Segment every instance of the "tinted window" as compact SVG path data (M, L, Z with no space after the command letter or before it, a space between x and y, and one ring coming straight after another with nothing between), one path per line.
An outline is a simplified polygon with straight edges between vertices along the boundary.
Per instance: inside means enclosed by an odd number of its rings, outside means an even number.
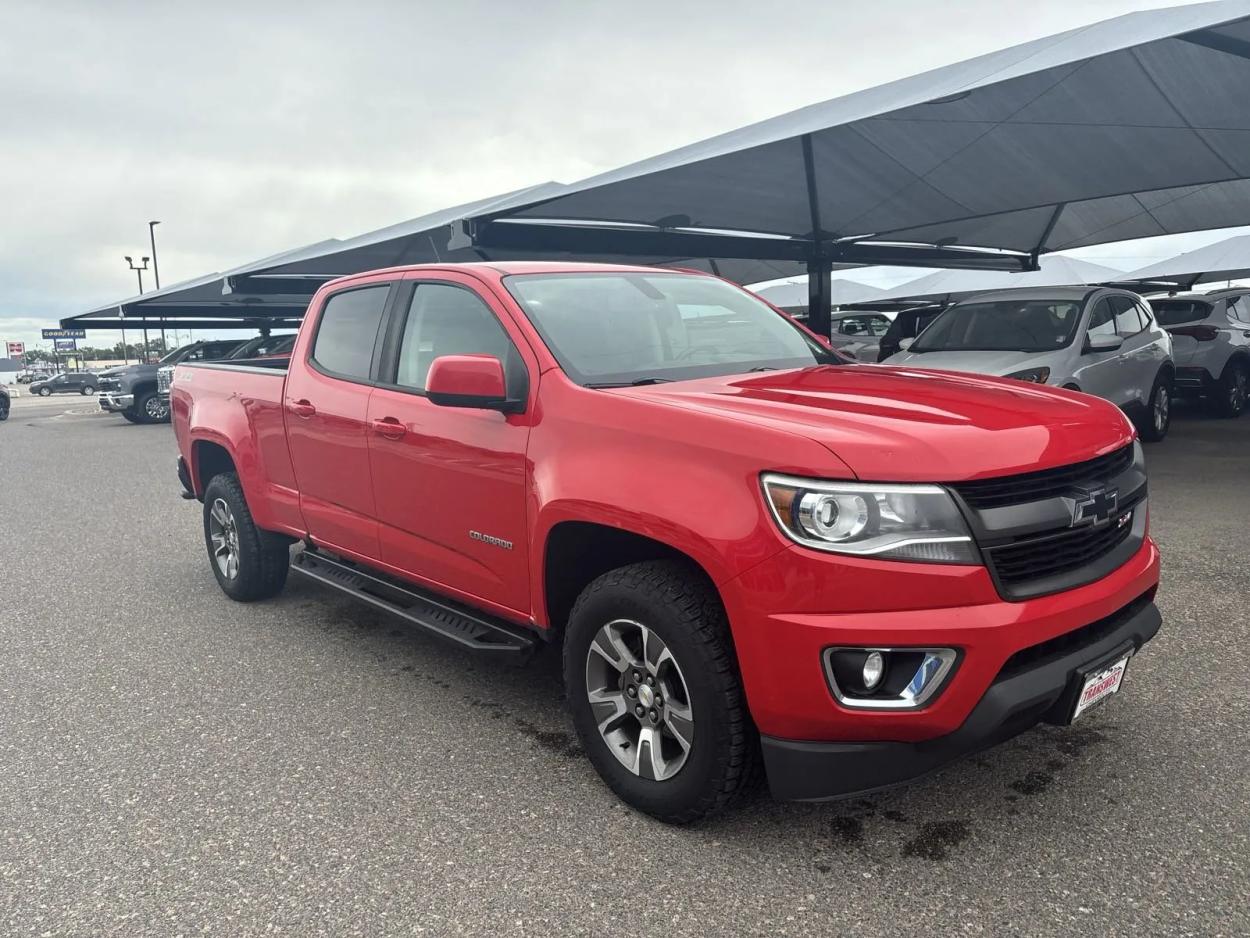
M1087 332L1091 336L1116 336L1115 323L1113 311L1108 299L1104 297L1097 301L1092 312Z
M424 391L427 374L434 359L443 355L482 354L494 356L507 366L513 357L513 348L503 328L487 305L470 290L454 286L427 283L418 285L412 299L401 342L396 383L401 386Z
M1150 304L1159 323L1165 327L1203 320L1211 314L1211 305L1201 301L1179 300L1153 300Z
M346 291L330 297L320 318L312 354L313 360L325 370L344 377L365 380L369 378L374 348L389 289L387 284Z
M835 324L838 333L847 336L884 336L889 328L889 320L883 316L857 316L840 318Z
M1114 313L1115 327L1116 334L1124 338L1134 336L1145 328L1135 302L1129 297L1116 295L1108 298Z
M568 375L578 382L599 385L619 385L651 380L671 380L742 373L771 368L796 368L840 361L769 306L747 292L716 279L683 273L596 273L511 275L505 282Z
M1240 296L1228 300L1228 309L1230 317L1244 324L1250 324L1250 297L1246 296Z
M944 311L909 349L914 352L963 350L1043 352L1063 347L1071 342L1080 317L1080 303L1067 300L1019 299L958 304Z

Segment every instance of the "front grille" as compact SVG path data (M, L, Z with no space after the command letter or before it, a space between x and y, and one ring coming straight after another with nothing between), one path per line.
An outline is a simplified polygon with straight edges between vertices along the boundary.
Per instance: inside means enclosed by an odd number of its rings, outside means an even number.
M1133 529L1132 512L1129 508L1127 515L1123 511L1108 523L1072 529L1022 539L1010 544L988 549L986 553L989 563L1001 584L1009 588L1034 581L1080 570L1115 549L1129 537ZM1127 517L1123 524L1118 522Z
M120 389L120 380L116 378L100 378L98 388L101 391L115 391Z
M982 510L1012 505L1061 496L1077 484L1104 483L1116 477L1130 466L1133 460L1133 445L1129 444L1121 449L1094 459L1062 467L1023 474L958 483L951 486L971 509Z
M158 391L165 392L169 391L172 383L173 369L162 368L158 371L157 378L157 383Z

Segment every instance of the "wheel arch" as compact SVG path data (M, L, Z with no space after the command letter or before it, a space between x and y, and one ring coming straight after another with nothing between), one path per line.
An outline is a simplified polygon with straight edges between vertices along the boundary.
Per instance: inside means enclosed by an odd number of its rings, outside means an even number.
M670 544L630 530L592 521L564 520L557 523L549 530L542 549L541 607L537 610L539 621L545 623L554 635L562 634L572 607L587 585L606 572L629 564L652 560L670 560L685 566L724 601L714 579L706 567L690 554Z
M193 441L191 448L191 464L190 469L193 488L196 495L202 499L205 491L214 476L229 472L237 472L237 465L230 451L221 443L211 440L202 439Z

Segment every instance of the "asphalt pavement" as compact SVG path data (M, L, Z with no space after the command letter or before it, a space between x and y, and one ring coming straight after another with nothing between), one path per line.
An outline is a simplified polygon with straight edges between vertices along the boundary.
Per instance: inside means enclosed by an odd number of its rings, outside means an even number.
M834 805L785 805L762 796L720 820L692 829L669 828L622 806L603 786L579 751L563 706L555 656L518 668L475 659L302 581L266 604L235 605L218 590L203 552L198 505L179 498L169 426L137 426L95 411L94 401L18 399L0 434L0 936L350 935L883 935L1245 935L1250 933L1250 705L1245 666L1250 598L1250 418L1226 423L1182 410L1166 443L1148 448L1153 525L1164 551L1163 631L1131 664L1122 693L1071 728L1042 728L906 789Z

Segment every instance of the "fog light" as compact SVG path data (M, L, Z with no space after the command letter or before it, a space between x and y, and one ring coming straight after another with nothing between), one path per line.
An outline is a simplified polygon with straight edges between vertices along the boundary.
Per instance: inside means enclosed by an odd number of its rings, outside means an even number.
M862 682L864 689L870 692L875 689L883 677L885 669L885 664L882 654L877 651L872 651L865 657L862 669Z

